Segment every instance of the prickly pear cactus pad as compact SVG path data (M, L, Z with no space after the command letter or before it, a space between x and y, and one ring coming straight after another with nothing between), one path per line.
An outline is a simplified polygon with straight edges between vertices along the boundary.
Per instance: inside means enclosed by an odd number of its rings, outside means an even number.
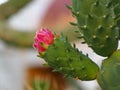
M106 1L108 4L103 3L101 0L72 0L72 11L73 15L77 20L77 25L80 31L83 35L83 38L88 45L90 47L98 54L102 56L109 56L116 50L118 46L118 42L119 32L118 28L115 27L117 27L117 23L115 14L111 4L108 3L111 1Z
M8 44L14 46L28 48L32 48L34 33L34 31L29 32L25 31L18 31L14 29L12 29L6 26L8 25L4 24L6 23L0 22L0 39L7 43Z
M34 46L38 51L40 56L45 59L45 60L48 64L50 66L55 70L53 71L58 71L62 73L64 75L69 77L76 78L83 80L91 80L96 79L98 70L99 70L98 66L89 58L81 53L82 52L79 52L77 48L71 46L67 39L63 36L58 36L60 37L53 36L53 35L50 31L43 29L41 31L37 32L36 36L35 37L35 41ZM53 39L54 37L54 41Z
M119 28L120 26L120 0L103 0L101 1L105 4L108 4L109 6L109 7L113 8L116 18Z
M67 76L73 77L73 78L77 77L82 80L90 80L95 79L98 71L98 69L97 65L93 62L88 57L84 55L76 49L72 47L71 46L66 40L63 39L65 38L59 38L61 39L56 39L53 44L54 45L51 45L45 53L43 57L49 65L53 67L55 71L58 71L66 75Z
M17 12L27 4L33 0L8 0L8 2L1 5L0 6L0 20L4 20L9 18L9 17Z
M10 27L9 27L8 23L8 19L13 15L20 11L20 10L32 1L33 0L9 0L5 3L0 5L0 39L7 43L7 44L19 47L29 48L33 48L32 47L33 40L34 34L33 30L32 32L24 31L16 30Z
M115 17L115 19L117 22L117 26L119 30L119 40L120 38L120 0L103 0L101 1L105 4L108 4L110 8L111 7L114 11L116 19Z
M98 77L97 80L98 78L98 83L99 83L102 89L103 90L120 90L120 50L119 50L117 51L116 51L108 58L103 61L100 72L99 72Z

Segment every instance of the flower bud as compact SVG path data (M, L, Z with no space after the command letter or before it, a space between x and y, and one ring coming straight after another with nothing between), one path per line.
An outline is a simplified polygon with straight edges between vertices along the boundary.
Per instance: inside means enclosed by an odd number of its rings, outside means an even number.
M37 31L35 36L34 41L33 47L40 53L44 53L50 44L51 45L54 41L54 34L48 29L39 29L41 30Z

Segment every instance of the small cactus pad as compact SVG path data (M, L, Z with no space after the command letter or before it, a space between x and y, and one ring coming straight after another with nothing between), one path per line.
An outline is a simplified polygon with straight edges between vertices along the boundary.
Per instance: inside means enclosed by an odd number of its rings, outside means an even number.
M114 19L118 16L115 16L114 12L115 11L111 8L113 6L110 4L109 3L109 7L111 5L109 8L107 4L103 3L102 0L72 0L72 11L73 15L77 20L77 25L80 31L83 35L83 38L88 45L90 47L98 54L102 56L109 56L116 50L118 46L118 43L119 31L117 27L116 29L117 25L117 21ZM108 3L111 1L108 0Z
M103 90L120 90L120 50L119 50L117 51L116 51L108 58L103 61L100 72L99 72L98 77L97 80L98 78L98 83L99 83L102 89Z
M49 47L46 51L43 57L50 66L53 67L54 71L58 71L62 73L64 75L69 77L76 78L83 80L92 80L96 78L98 70L100 69L98 67L91 59L84 55L75 48L75 44L73 49L69 42L64 38L62 37L58 39L55 39L54 43L50 46Z

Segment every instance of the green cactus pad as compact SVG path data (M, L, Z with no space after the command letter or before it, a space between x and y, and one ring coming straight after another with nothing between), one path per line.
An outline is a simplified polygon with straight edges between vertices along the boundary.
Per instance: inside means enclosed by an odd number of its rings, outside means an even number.
M119 30L119 40L120 38L120 0L102 0L103 3L109 6L111 6L111 8L113 8L116 18L115 19L117 23L117 26ZM108 4L108 2L109 2L109 3Z
M26 31L18 31L7 26L6 23L7 22L0 22L0 39L7 43L7 44L19 47L30 48L32 48L34 35L35 32L33 31L28 32Z
M77 26L79 27L80 31L83 35L83 37L85 41L88 45L90 47L98 54L102 56L109 56L117 49L118 45L119 30L115 27L117 27L117 21L115 19L114 10L110 7L109 7L104 3L100 0L72 0L72 11L73 15L77 20Z
M60 39L55 39L54 44L50 46L49 47L47 51L45 53L43 57L50 66L53 67L54 71L58 71L65 75L66 76L70 77L75 78L77 77L78 79L85 80L92 80L96 78L98 70L100 69L98 67L91 59L84 55L75 48L75 47L73 48L68 41L64 38L58 38Z
M115 15L115 16L119 18L117 21L118 23L119 28L120 26L120 0L102 0L102 2L112 8L113 8Z
M8 19L9 17L17 12L27 4L33 0L9 0L8 2L1 5L0 6L0 20Z
M101 69L99 73L97 78L98 82L100 85L102 89L103 90L120 90L120 50L116 51L109 57L110 58L105 59L102 63Z

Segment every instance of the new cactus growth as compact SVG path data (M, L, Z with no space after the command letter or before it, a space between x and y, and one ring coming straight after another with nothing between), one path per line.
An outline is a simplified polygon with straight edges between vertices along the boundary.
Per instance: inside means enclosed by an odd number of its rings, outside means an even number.
M120 90L120 50L116 51L108 58L104 60L102 64L101 69L98 75L98 81L102 89L103 90Z
M49 47L45 53L43 57L49 65L53 67L55 71L58 71L62 73L67 76L69 76L73 78L74 78L78 77L76 78L83 80L92 80L96 78L98 70L98 67L91 59L84 55L75 48L72 47L64 37L62 37L60 38L55 40L54 43L50 46Z
M110 7L109 9L108 5L105 4L100 1L102 0L72 0L72 8L73 16L75 16L77 20L77 25L80 30L80 31L83 35L83 37L85 41L88 45L90 47L98 54L102 56L109 56L117 49L118 43L119 31L116 27L117 20L116 22L115 17L113 9Z

